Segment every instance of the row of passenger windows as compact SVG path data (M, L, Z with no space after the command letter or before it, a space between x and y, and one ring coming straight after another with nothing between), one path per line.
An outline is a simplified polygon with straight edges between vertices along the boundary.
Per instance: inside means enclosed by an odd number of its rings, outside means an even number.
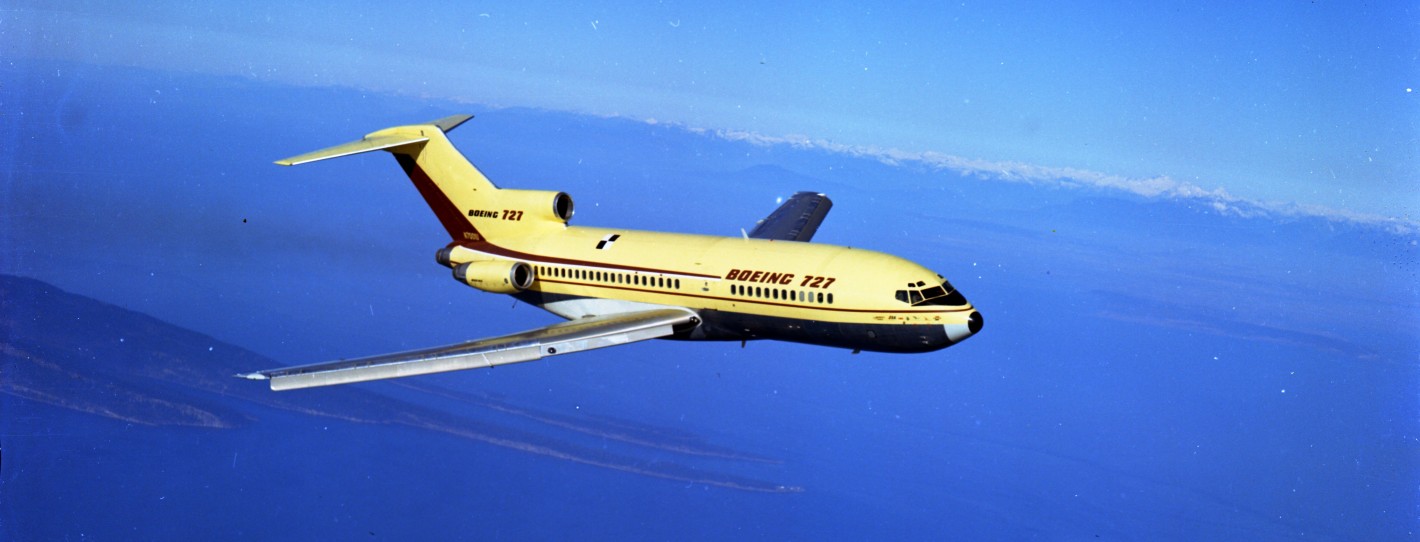
M536 269L539 276L544 276L605 283L676 289L680 289L680 279L637 274L608 272L583 269L542 266L537 266Z
M736 284L731 284L730 287L732 295L805 303L822 304L833 304L834 298L832 293L760 287Z

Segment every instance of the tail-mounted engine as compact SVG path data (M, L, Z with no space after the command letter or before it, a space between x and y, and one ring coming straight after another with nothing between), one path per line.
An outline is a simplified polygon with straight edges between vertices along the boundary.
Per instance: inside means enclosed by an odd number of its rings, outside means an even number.
M455 243L450 243L449 245L441 249L436 252L436 261L440 264L446 267L453 268L463 263L485 258L476 252Z
M526 210L528 217L517 216L517 221L532 219L567 223L574 214L574 204L571 196L563 192L532 190L500 189L497 194L498 201L507 209L515 209Z
M532 286L535 277L533 268L524 262L491 260L462 263L453 268L453 275L455 279L475 288L492 293L509 294L520 292Z

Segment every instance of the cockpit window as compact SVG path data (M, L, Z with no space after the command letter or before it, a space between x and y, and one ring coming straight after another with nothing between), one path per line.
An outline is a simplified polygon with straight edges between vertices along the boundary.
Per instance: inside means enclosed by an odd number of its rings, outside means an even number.
M933 286L922 291L922 296L924 300L930 300L948 295L942 286Z
M926 284L921 281L909 284L909 289L895 291L896 300L915 306L923 305L932 306L959 306L968 304L965 298L943 279L942 284L921 289L916 288Z

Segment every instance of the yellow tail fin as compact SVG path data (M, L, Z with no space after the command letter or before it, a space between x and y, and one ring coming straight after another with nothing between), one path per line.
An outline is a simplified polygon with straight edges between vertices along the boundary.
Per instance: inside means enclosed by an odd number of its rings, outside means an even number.
M572 215L571 198L560 192L501 190L490 181L451 144L445 133L470 119L473 115L455 115L424 124L393 127L370 133L360 140L335 146L277 161L280 165L294 165L379 150L391 152L454 241L469 242L486 242L489 233L495 236L540 233L552 225L560 229Z

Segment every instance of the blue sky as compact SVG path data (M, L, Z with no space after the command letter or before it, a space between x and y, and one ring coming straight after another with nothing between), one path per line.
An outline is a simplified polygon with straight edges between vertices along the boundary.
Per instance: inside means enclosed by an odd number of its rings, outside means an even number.
M276 2L27 5L22 2L0 13L0 47L19 56L238 76L299 85L331 85L500 106L524 106L672 122L698 128L811 138L836 144L1088 171L1131 179L1164 178L1241 198L1294 203L1413 220L1420 216L1420 92L1420 16L1414 3L1271 3L1265 7L1221 2L1120 8L1111 4L970 3L878 6L860 3L707 5L674 2L628 8L616 3L572 4L429 2L351 7L345 3L290 6Z
M22 456L91 467L20 482L45 498L20 502L20 511L62 509L88 481L104 479L110 514L35 515L67 532L133 528L133 508L161 533L187 530L203 510L296 525L299 533L386 532L468 532L533 524L553 534L590 526L667 539L690 531L765 538L926 538L937 531L967 538L1396 538L1414 530L1416 472L1416 236L1315 220L1232 219L1160 197L1242 205L1213 191L1369 212L1412 212L1415 147L1408 60L1376 51L1408 50L1407 15L1297 5L1298 13L1247 13L1230 6L1101 16L1114 8L1051 12L973 7L868 13L861 5L706 10L660 6L629 14L609 7L409 6L154 5L0 9L0 273L27 275L247 347L290 365L433 346L547 325L555 316L467 289L431 258L448 237L389 157L368 155L286 169L269 162L387 126L467 109L480 117L451 136L494 180L513 188L564 190L578 198L577 224L737 235L795 189L826 190L837 205L815 241L892 252L944 273L990 321L983 334L937 355L902 357L769 342L691 344L659 340L497 371L469 371L427 378L454 388L492 391L551 412L599 414L689 430L725 445L786 460L762 477L809 488L800 500L728 498L716 490L532 460L524 452L473 450L462 468L446 469L447 443L361 423L338 442L305 421L224 437L174 433L166 440L122 423L97 431L19 415ZM293 457L314 443L346 455ZM276 469L236 470L263 454ZM715 133L642 122L649 117ZM97 471L142 474L132 483Z

